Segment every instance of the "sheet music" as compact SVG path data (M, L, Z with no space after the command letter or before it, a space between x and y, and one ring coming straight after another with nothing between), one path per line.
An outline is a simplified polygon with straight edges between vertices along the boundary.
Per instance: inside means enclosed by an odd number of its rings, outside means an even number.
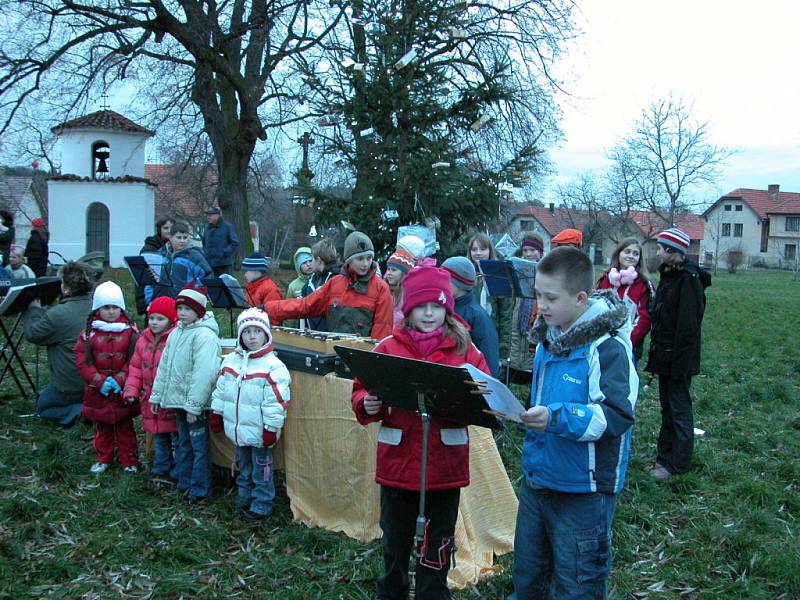
M164 255L154 252L145 252L140 255L145 261L152 271L157 282L162 283L166 283L170 278L161 276L166 274L164 267L169 261Z
M520 402L510 389L497 379L483 372L472 364L466 363L460 366L466 369L474 381L481 382L490 393L484 396L485 400L492 410L502 414L504 418L515 422L522 423L520 416L525 410L524 406Z
M523 297L530 298L534 298L535 294L534 287L537 262L516 257L510 257L510 261L518 278Z

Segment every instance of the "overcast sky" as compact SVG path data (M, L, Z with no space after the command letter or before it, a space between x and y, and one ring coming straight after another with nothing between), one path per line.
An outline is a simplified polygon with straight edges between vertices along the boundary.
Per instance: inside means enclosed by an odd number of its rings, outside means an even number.
M695 116L710 121L713 143L739 148L715 188L698 192L701 198L713 199L738 187L763 188L777 182L783 191L800 191L800 54L797 31L800 24L800 2L768 0L759 3L739 0L673 0L669 2L644 0L577 0L583 33L557 68L571 96L560 96L565 140L551 154L557 173L551 184L565 183L583 171L602 170L607 166L603 151L632 129L632 123L649 102L672 93L694 103Z

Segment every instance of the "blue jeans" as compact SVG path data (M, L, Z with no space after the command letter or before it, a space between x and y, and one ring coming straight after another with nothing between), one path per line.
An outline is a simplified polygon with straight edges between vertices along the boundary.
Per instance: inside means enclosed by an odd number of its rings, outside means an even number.
M248 446L236 447L236 458L239 468L239 474L236 480L238 489L236 505L261 515L270 515L273 511L273 501L275 496L274 475L272 452L270 448Z
M175 466L175 461L173 455L173 433L157 433L152 435L153 441L154 454L151 474L158 476L167 475L174 476Z
M53 384L49 384L41 390L36 403L36 411L40 418L54 421L63 426L71 426L81 416L83 405L83 391L73 392L65 392L59 391Z
M616 495L596 493L576 494L533 488L526 479L520 488L515 540L515 559L513 571L514 592L508 600L527 600L556 598L560 600L573 599L607 599L607 582L612 566L611 537Z
M175 474L178 480L177 489L183 491L188 489L190 497L203 498L209 497L211 493L211 479L208 426L207 417L205 413L197 417L195 423L188 423L186 410L176 409L176 416L178 432L178 443L175 453L176 470Z

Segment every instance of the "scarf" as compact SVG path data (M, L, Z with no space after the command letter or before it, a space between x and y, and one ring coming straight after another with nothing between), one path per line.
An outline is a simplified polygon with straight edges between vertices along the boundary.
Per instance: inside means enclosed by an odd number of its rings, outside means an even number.
M407 330L409 336L416 348L419 355L423 358L429 356L432 352L438 348L441 342L444 331L442 326L430 332L421 332L415 329L409 328Z

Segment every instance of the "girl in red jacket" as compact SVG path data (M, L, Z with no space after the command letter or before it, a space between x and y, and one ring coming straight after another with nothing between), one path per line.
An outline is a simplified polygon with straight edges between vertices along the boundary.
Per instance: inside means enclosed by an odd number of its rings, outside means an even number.
M655 293L653 286L650 281L648 272L643 260L641 243L636 238L629 238L622 241L613 252L610 269L603 274L596 284L597 289L616 289L621 299L628 299L637 307L637 316L631 335L634 357L634 365L641 358L644 340L650 330L651 318L648 307L650 299Z
M153 300L147 308L148 327L138 339L129 367L128 375L124 388L123 396L127 404L140 403L143 429L152 434L154 453L151 474L153 479L164 477L172 479L171 473L174 466L173 441L177 433L175 410L164 408L157 413L153 413L149 400L158 365L169 335L174 330L177 319L175 300L168 296L162 296Z
M137 443L133 421L134 417L139 414L139 406L137 402L124 401L121 393L128 373L128 366L136 341L137 333L135 327L125 313L125 305L122 290L114 282L105 282L97 286L93 297L92 312L88 318L86 330L79 336L75 348L76 365L84 381L83 414L86 419L95 422L94 446L97 454L97 461L91 466L91 472L97 474L105 472L112 462L117 443L120 463L125 472L134 473L138 470Z
M380 398L369 393L356 378L353 385L352 406L359 423L381 422L378 438L376 480L381 486L380 500L381 510L380 521L385 570L378 583L378 597L383 599L407 597L409 587L408 568L414 538L420 491L422 423L417 412L383 406ZM449 273L441 268L424 266L411 269L403 282L404 294L402 309L406 320L374 349L378 352L454 366L470 363L487 373L491 372L482 355L471 342L467 328L455 314ZM422 599L450 598L446 580L454 547L454 534L461 488L469 484L469 449L467 428L461 424L433 419L430 425L426 504L426 516L429 521L424 562L416 570L422 589Z

